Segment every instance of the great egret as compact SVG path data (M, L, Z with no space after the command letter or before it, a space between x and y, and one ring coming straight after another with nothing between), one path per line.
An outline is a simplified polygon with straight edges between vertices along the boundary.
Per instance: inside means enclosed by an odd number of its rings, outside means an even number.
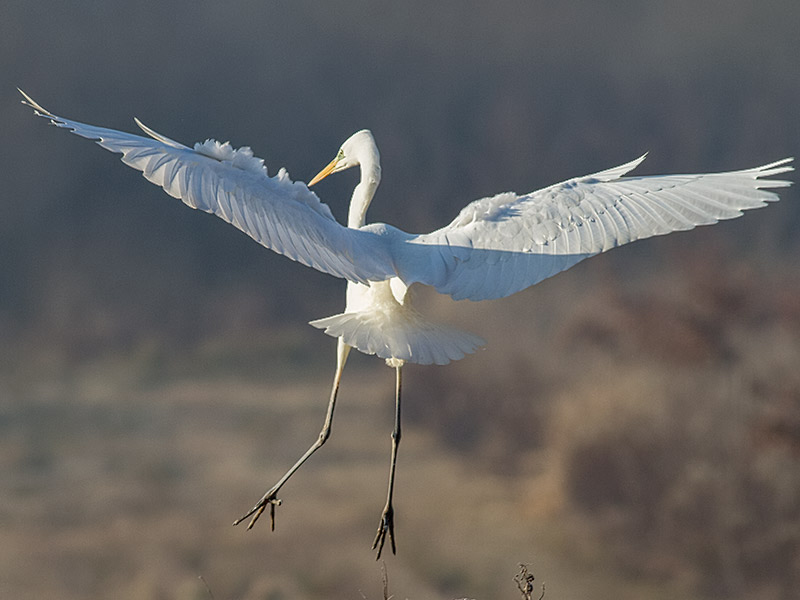
M416 282L458 299L483 300L504 297L524 289L591 256L632 241L741 216L743 210L757 208L780 198L768 189L790 186L790 181L763 178L791 171L790 158L746 170L709 174L624 177L644 160L645 156L614 168L563 182L528 194L503 193L469 203L449 225L430 233L414 235L382 223L365 225L365 215L381 179L379 155L372 133L364 129L346 140L331 163L307 184L292 181L284 168L270 178L262 160L255 157L249 147L238 148L209 139L190 148L163 136L135 120L149 138L63 119L47 111L20 90L37 115L121 155L124 163L142 172L147 179L190 206L219 216L266 247L316 269L348 280L345 313L311 322L338 340L336 370L324 424L317 440L237 524L250 517L249 529L269 506L272 528L278 492L295 471L328 439L341 375L351 347L383 358L396 372L395 417L387 498L373 546L379 558L387 535L395 552L392 499L397 451L400 439L401 374L404 363L442 364L459 359L485 342L477 336L429 322L410 306L407 289ZM341 226L309 187L330 174L357 166L362 176L351 197L347 227Z

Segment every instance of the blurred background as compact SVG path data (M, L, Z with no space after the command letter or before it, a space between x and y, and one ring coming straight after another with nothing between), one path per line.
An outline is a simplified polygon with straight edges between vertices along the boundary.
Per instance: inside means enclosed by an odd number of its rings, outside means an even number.
M293 178L307 180L332 158L341 142L358 128L372 128L382 152L383 182L369 217L416 233L442 226L472 199L508 190L523 192L625 162L650 151L638 173L700 172L751 167L800 153L800 4L791 0L543 1L175 1L35 3L7 0L0 9L0 167L3 183L0 258L0 596L19 600L48 598L195 599L213 597L221 599L378 598L383 594L381 567L369 549L384 501L392 416L393 373L373 357L353 356L346 371L332 439L285 487L274 533L262 522L251 532L229 526L313 441L322 423L336 343L305 322L342 311L344 283L273 254L214 217L188 209L92 144L46 125L18 102L17 85L57 115L134 132L133 115L160 132L188 144L210 137L252 147L273 172L284 165ZM781 202L731 222L634 244L597 257L509 299L477 304L418 294L422 311L487 338L488 348L451 366L406 368L406 417L396 496L398 556L385 556L390 593L401 598L514 598L518 563L526 563L553 599L793 599L800 582L800 206L797 188L781 191ZM321 183L317 191L342 221L357 174L347 172Z

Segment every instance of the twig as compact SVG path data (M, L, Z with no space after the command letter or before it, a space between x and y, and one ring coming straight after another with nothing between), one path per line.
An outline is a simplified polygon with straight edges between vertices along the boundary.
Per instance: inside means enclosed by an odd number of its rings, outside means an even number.
M514 580L517 584L518 588L522 595L523 600L532 600L532 596L534 589L533 583L535 579L534 575L528 570L528 566L520 562L519 566L520 568L519 572L515 575ZM539 600L543 600L545 593L545 585L542 583L542 592L538 599Z
M394 596L389 595L389 590L388 575L385 561L383 561L381 567L383 586L383 600L390 600Z
M214 596L210 588L210 587L202 575L198 576L198 577L203 583L207 591L210 600L215 600Z

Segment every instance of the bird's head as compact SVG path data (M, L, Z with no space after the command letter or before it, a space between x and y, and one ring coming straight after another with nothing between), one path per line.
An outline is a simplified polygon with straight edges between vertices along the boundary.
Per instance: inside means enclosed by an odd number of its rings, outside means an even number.
M378 150L372 133L368 130L364 129L352 135L343 143L334 159L308 183L309 188L329 175L360 165L369 166L380 174L380 160Z

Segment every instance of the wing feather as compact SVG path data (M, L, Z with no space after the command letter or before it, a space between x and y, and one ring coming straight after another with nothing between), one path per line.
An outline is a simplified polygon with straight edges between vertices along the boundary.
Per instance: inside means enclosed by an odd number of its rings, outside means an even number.
M411 235L381 223L358 229L345 228L335 221L328 207L301 182L292 182L282 168L274 178L247 146L238 150L210 139L189 148L136 121L149 138L67 120L49 112L23 93L26 102L38 115L121 156L124 163L142 172L147 179L193 208L209 212L229 222L266 247L316 269L357 282L380 281L397 275L407 286L419 281L457 299L481 300L508 296L570 267L588 257L637 240L740 216L742 212L779 199L772 189L790 186L790 181L769 178L793 170L788 158L755 168L723 173L635 177L625 176L643 161L646 155L628 163L587 176L575 178L523 196L505 193L471 202L450 224L429 234Z
M590 256L633 241L737 217L745 210L757 208L779 199L771 189L789 186L792 182L767 178L794 170L789 158L751 169L711 174L623 177L644 160L644 155L634 161L596 174L569 180L523 196L507 193L475 201L464 208L451 224L431 233L403 238L395 252L395 263L399 276L408 284L421 282L457 299L479 300L503 297L524 289L573 265ZM437 247L438 252L432 254L431 247Z
M193 208L212 213L235 226L264 246L306 265L342 278L361 283L390 278L395 272L385 239L372 232L342 227L333 217L329 209L304 183L291 181L283 169L274 177L269 177L261 159L255 158L249 148L234 149L227 143L223 144L210 140L190 148L153 131L136 119L137 123L150 138L76 122L54 115L23 93L24 103L32 107L37 115L49 119L52 124L94 141L107 150L122 154L121 161L142 173L144 177Z

